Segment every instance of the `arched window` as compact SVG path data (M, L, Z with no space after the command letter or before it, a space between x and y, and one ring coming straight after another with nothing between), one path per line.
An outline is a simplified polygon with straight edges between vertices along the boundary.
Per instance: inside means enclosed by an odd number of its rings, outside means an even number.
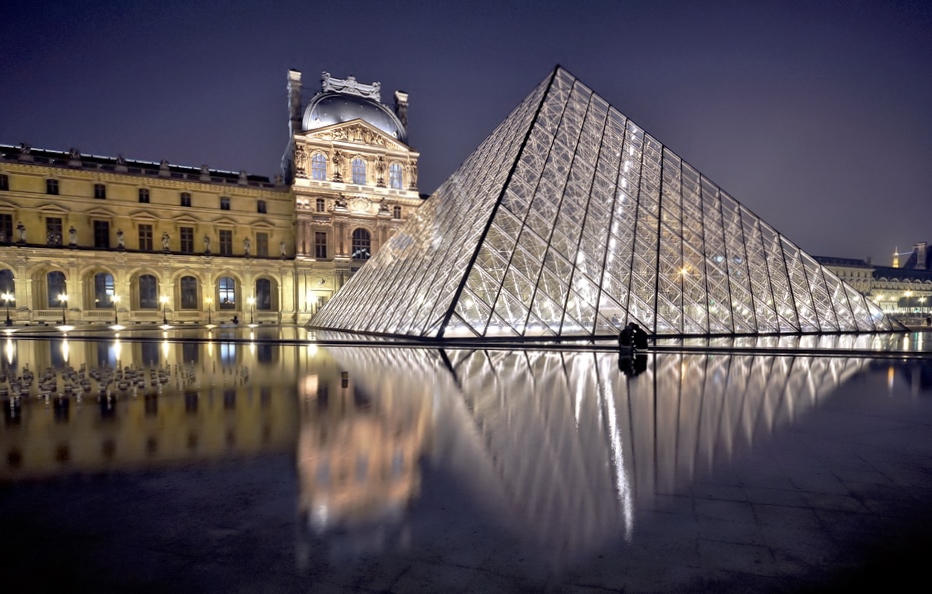
M370 234L366 229L359 228L354 231L352 237L352 258L359 260L366 260L370 258L371 254L370 250L371 242L371 238Z
M258 279L256 282L256 309L261 310L272 310L272 292L271 281L267 279Z
M48 304L49 308L60 307L64 304L60 299L60 295L67 295L66 281L64 273L60 271L52 271L47 274Z
M147 274L138 277L139 301L139 309L158 309L159 305L158 282L155 276Z
M366 182L366 166L363 159L358 157L352 160L352 183L360 185L364 185Z
M198 305L197 290L197 280L191 276L185 276L180 279L181 295L181 309L197 309Z
M94 278L94 302L96 308L111 308L113 305L112 298L114 294L114 280L112 275L108 273L97 273Z
M403 189L402 180L402 168L400 164L396 163L392 163L389 168L390 176L390 187L393 189Z
M219 309L236 309L235 294L235 280L230 277L221 277L218 281L218 301Z
M316 153L311 160L311 176L313 180L323 181L326 180L326 157L320 153Z
M0 294L8 294L15 295L15 285L13 273L10 269L0 270Z

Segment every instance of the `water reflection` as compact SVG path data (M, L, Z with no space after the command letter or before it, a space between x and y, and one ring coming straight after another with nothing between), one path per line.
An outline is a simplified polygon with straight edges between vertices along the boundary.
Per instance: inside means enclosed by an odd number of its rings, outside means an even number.
M174 467L191 462L276 452L296 458L295 506L300 523L298 561L313 562L313 547L322 547L332 559L407 547L417 538L414 521L423 513L422 494L431 479L473 502L490 524L517 537L554 562L595 550L610 539L635 538L639 529L638 510L651 507L658 494L680 492L717 466L726 463L823 402L838 386L863 369L889 370L890 383L899 375L923 392L932 382L925 363L792 355L653 354L626 362L609 352L504 351L295 346L233 340L243 336L218 328L208 342L130 341L45 341L7 340L0 379L4 417L0 432L0 480L7 482L66 474ZM39 391L46 369L54 373L54 391ZM90 390L79 389L82 374L92 382ZM22 379L30 373L37 379L24 389ZM14 397L14 381L20 381L20 398ZM111 383L93 379L94 370Z

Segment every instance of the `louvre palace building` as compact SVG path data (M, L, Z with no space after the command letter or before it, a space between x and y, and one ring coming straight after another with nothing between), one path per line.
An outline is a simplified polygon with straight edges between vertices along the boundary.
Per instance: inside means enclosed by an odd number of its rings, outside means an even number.
M397 91L391 108L382 103L379 83L367 84L323 74L320 90L307 101L302 100L301 72L288 72L289 139L282 162L283 174L270 178L246 173L134 159L82 154L78 148L63 151L35 148L25 144L0 146L0 295L13 323L221 323L235 318L260 323L305 323L423 202L417 191L417 153L407 144L407 94Z

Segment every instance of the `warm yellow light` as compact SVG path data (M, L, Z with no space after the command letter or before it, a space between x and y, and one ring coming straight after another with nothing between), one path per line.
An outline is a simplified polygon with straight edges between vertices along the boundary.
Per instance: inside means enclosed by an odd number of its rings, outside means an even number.
M68 295L63 293L58 295L58 300L62 302L67 302L68 299Z
M912 291L908 290L905 292L905 296L907 297L911 297L912 295Z
M254 297L250 297L246 300L249 305L253 305L256 301Z
M113 303L119 303L121 299L121 297L117 295L110 296Z
M688 274L689 271L688 268L684 267L685 268L682 268L680 272L684 275Z
M164 304L165 303L167 303L169 299L168 296L164 295L162 295L161 297L160 295L159 301Z
M14 300L14 298L13 294L7 292L0 296L6 302Z

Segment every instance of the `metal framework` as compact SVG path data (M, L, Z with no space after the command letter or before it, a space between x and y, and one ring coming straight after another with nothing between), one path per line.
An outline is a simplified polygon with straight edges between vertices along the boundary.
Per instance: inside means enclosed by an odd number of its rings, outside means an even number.
M738 335L888 331L898 327L877 307L603 100L563 68L554 69L370 261L311 321L315 327L376 334L442 337L510 338L609 337L633 320L656 335Z

